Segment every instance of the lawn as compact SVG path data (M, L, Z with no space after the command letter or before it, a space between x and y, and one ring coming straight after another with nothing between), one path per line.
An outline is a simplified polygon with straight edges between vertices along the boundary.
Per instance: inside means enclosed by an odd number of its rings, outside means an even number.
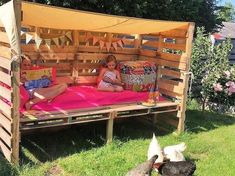
M188 146L185 152L186 158L196 161L197 166L196 175L201 176L219 176L223 175L230 176L235 175L235 162L234 158L235 154L235 117L217 114L210 112L202 112L196 109L190 108L187 111L186 128L186 132L178 136L170 132L161 132L156 128L144 125L138 121L131 119L119 122L115 124L114 133L114 139L113 143L109 145L105 145L105 123L95 123L73 127L61 131L36 134L24 136L22 139L21 167L13 167L0 156L0 175L12 175L33 176L56 175L75 176L79 175L84 176L113 176L124 175L131 168L141 162L145 162L149 143L152 137L152 133L155 132L162 147L163 146L185 142Z

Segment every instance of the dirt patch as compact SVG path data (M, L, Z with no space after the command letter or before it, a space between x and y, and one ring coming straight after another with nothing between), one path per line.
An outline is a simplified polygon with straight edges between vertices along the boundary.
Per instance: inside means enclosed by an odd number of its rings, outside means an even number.
M56 166L51 167L46 173L45 176L58 176L62 174L63 172L63 171L60 167L56 165Z

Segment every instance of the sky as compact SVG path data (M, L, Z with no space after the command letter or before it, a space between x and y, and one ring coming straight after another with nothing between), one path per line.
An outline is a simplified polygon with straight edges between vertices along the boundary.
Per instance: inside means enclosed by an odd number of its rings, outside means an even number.
M233 6L235 6L235 0L220 0L222 1L218 4L224 5L225 2L232 2Z

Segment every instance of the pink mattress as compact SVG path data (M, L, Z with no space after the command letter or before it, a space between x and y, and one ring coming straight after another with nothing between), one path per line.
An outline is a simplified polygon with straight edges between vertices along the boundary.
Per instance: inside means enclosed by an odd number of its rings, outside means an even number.
M97 91L95 87L89 86L72 86L74 87L69 87L65 92L57 97L51 102L42 102L37 104L32 107L33 110L41 110L48 111L61 110L76 109L83 108L96 107L110 105L114 104L129 103L135 102L146 101L148 97L149 92L138 92L130 91L126 90L122 92L107 92ZM160 101L164 99L160 98Z

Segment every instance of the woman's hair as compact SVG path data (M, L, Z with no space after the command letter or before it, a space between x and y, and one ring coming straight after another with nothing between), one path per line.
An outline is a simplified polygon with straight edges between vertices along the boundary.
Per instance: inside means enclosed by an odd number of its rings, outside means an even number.
M106 64L112 61L115 61L113 62L117 63L116 57L113 55L108 55L108 57L106 59Z

